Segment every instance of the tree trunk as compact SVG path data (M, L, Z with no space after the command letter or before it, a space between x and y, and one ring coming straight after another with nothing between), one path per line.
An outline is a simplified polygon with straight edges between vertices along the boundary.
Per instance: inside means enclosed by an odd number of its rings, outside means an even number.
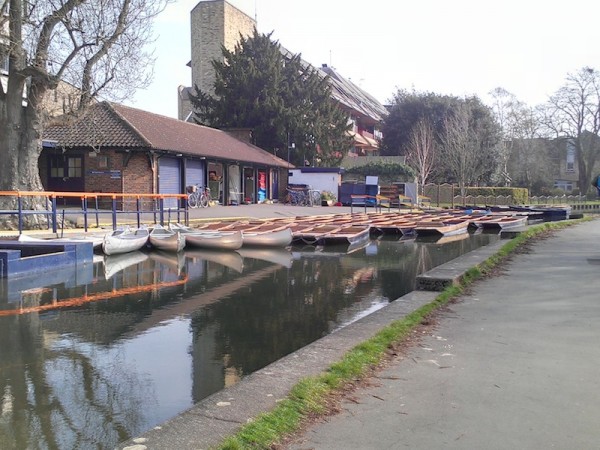
M9 125L0 124L1 128L7 130L7 135L0 140L0 156L2 160L0 167L0 191L15 191L42 192L43 188L39 174L38 161L41 151L42 122L39 113L30 105L26 107L19 105L18 109L8 107L2 110L3 116L0 121ZM46 208L45 196L38 196L22 195L22 208L30 210ZM18 195L1 195L0 200L0 209L7 210L16 210L18 206ZM27 215L25 221L29 227L46 224L45 216ZM5 227L13 228L17 226L17 216L0 216L0 220ZM17 114L10 114L11 110Z

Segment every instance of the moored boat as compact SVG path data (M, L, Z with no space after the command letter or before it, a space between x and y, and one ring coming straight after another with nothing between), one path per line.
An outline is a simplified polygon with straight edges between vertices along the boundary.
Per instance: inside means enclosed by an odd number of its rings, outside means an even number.
M447 236L457 234L466 233L468 229L469 221L463 218L445 218L441 220L436 220L433 218L429 220L417 222L415 226L415 230L418 237L427 236Z
M186 243L185 236L178 231L174 231L160 226L155 226L149 234L149 241L152 246L160 250L174 252L178 252L184 249Z
M485 230L488 229L496 229L501 230L518 227L524 227L527 223L527 216L519 216L515 215L513 216L504 216L498 217L484 221L478 222L477 225Z
M241 231L235 231L199 230L179 225L171 225L170 229L179 231L185 238L186 245L189 247L195 247L219 250L236 250L240 248L243 242Z
M285 247L291 244L292 240L292 230L288 227L276 230L265 230L257 229L242 231L242 236L243 246L270 247Z
M142 249L148 243L149 231L145 228L138 228L134 229L128 228L123 229L118 229L106 234L102 244L102 250L107 255L111 255L131 252Z
M332 230L319 237L318 242L319 245L326 245L343 244L358 245L359 243L368 241L370 237L370 225L349 225L339 227L338 229Z
M292 235L292 243L304 245L304 244L313 245L317 245L320 239L328 233L339 230L341 227L337 225L318 225L318 226L306 224L295 224L291 225Z
M208 232L197 232L185 233L186 244L189 246L209 249L222 250L236 250L240 248L243 242L241 231L219 232L220 231L213 232L206 231Z

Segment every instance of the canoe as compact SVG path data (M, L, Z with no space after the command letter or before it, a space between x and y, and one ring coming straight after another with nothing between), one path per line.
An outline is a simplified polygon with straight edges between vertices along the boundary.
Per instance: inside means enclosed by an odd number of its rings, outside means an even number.
M189 246L209 249L222 250L236 250L240 248L243 242L241 231L221 232L208 232L195 232L185 233L186 244Z
M184 236L180 232L171 230L160 226L155 226L152 230L149 235L150 244L157 249L172 252L179 252L185 247L186 241Z
M142 249L147 244L149 236L149 231L145 228L138 228L134 229L126 228L115 230L105 235L102 245L103 252L107 255L111 255L131 252Z
M254 230L242 231L242 236L243 246L270 247L285 247L291 244L292 240L292 230L288 227L278 230L264 230L258 229Z
M185 238L187 247L195 247L219 250L236 250L240 248L243 242L241 231L222 231L212 230L196 229L179 224L171 224L169 229L179 231Z

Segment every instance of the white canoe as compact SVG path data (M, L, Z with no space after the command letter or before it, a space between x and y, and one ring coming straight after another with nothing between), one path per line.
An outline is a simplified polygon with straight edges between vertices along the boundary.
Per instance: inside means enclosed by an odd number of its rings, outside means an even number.
M241 231L223 231L209 230L205 231L191 228L177 224L178 225L170 225L171 230L180 232L184 236L188 247L195 247L220 250L236 250L240 248L243 242Z
M185 233L186 243L189 246L219 250L236 250L240 248L243 242L242 237L242 233L239 231L233 231L229 232L197 232Z
M102 247L103 252L107 255L111 255L131 252L142 249L148 241L149 235L148 229L143 228L135 229L126 228L115 230L105 235Z
M279 230L268 230L264 231L258 230L254 230L242 231L243 245L246 246L269 247L285 247L290 245L292 241L292 232L290 228L286 228Z
M167 229L156 225L149 234L149 240L152 246L156 248L156 249L173 252L179 252L185 247L186 241L184 236L180 232Z

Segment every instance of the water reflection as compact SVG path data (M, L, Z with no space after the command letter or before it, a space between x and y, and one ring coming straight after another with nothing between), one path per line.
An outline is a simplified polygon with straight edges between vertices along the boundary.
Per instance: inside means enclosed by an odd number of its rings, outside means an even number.
M92 266L49 273L33 279L3 280L0 289L0 448L113 448L117 443L142 432L188 408L192 404L281 357L377 309L413 289L416 275L495 238L485 234L445 243L390 239L373 240L359 248L294 248L290 251L245 250L238 252L212 252L193 250L177 255L160 252L133 254L126 258L101 258Z

